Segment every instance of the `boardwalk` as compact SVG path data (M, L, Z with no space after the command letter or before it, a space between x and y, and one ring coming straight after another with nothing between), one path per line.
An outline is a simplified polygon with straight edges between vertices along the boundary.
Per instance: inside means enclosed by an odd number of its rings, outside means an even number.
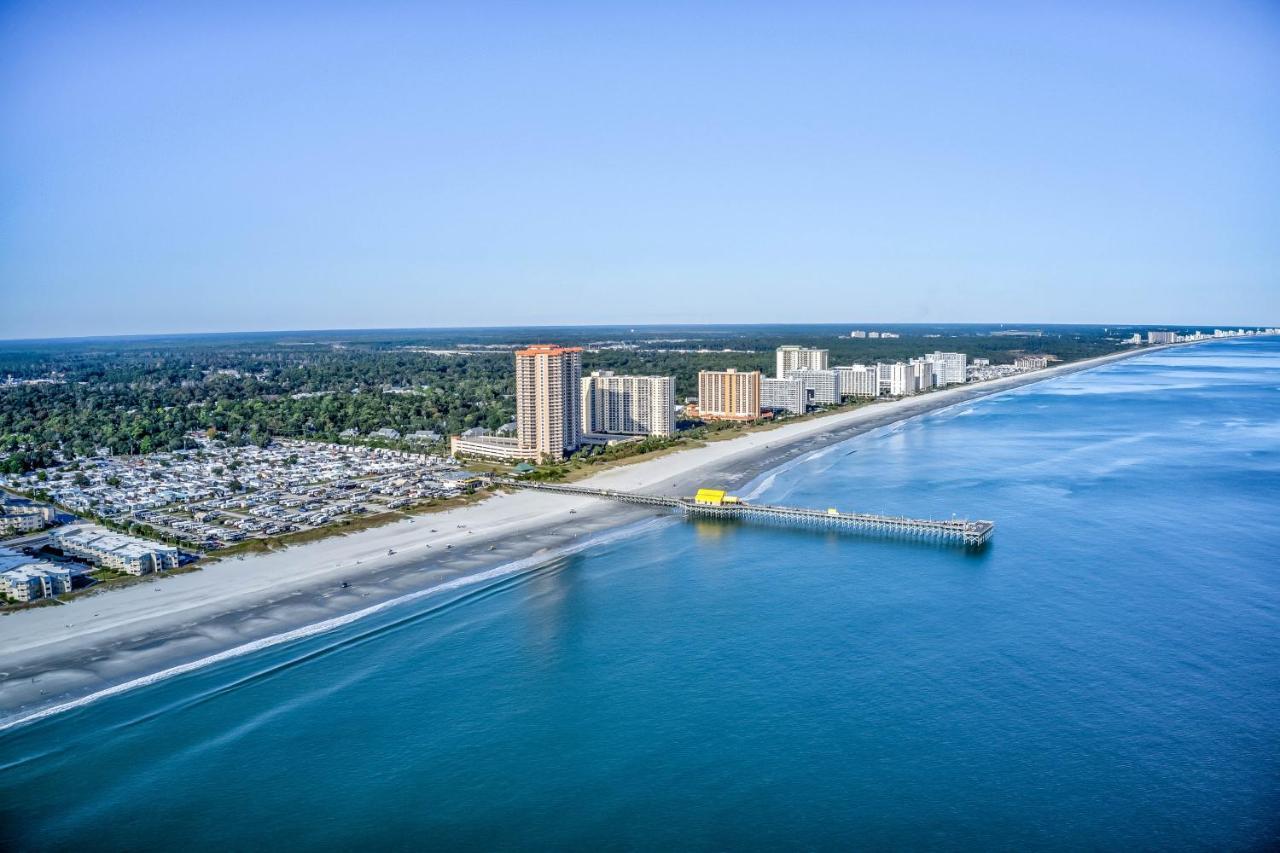
M988 521L915 519L906 517L742 503L704 504L690 499L526 481L503 481L508 486L578 496L588 496L645 506L653 506L677 509L687 516L715 518L825 529L847 530L861 533L929 540L980 548L990 540L994 530L994 522Z

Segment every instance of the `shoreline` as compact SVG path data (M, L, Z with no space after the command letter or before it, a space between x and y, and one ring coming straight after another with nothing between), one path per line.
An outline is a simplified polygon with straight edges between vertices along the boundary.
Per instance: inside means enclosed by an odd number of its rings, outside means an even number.
M586 498L520 490L513 494L499 493L478 503L270 553L222 560L200 572L171 576L50 607L14 612L0 619L0 731L115 693L259 649L329 630L400 603L528 570L611 537L654 515L653 511ZM1142 348L1064 364L1018 376L950 388L825 415L610 468L574 484L677 496L704 484L736 490L817 450L883 427L966 402L1160 350L1203 343L1199 341Z

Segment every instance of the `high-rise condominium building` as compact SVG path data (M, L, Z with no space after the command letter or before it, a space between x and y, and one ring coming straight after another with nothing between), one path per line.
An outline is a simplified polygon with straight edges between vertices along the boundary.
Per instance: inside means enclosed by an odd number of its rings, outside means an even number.
M894 363L878 363L875 367L876 371L878 395L903 396L914 394L917 389L915 369L913 365L903 362Z
M808 402L814 404L835 404L840 402L840 391L839 376L836 370L822 369L794 369L786 372L785 378L792 379L801 379L805 384Z
M875 365L855 365L833 367L839 378L839 391L842 396L863 397L875 397L878 393L876 370Z
M776 378L787 378L788 372L795 370L825 370L828 366L828 350L788 345L780 347L776 350Z
M1170 331L1148 331L1148 343L1155 344L1174 343L1177 339L1177 333Z
M580 397L581 385L581 348L550 345L534 345L516 352L516 426L519 450L542 459L560 460L579 446L582 434Z
M965 353L945 352L935 352L925 356L925 358L935 363L935 373L937 377L937 385L941 386L964 383L966 381L967 357Z
M916 376L914 367L908 363L899 362L889 365L889 386L888 391L889 395L897 397L911 395L916 392Z
M701 416L708 419L737 420L755 420L761 416L761 375L760 371L739 372L731 368L724 371L700 371L698 379L698 408Z
M616 375L610 371L596 371L581 380L582 427L584 432L663 436L671 436L674 430L673 378L657 376Z
M937 379L935 363L927 359L910 359L909 363L913 371L915 390L920 391L927 390L937 385Z
M760 383L761 387L761 404L762 408L804 415L807 409L808 394L803 380L796 378L780 379L762 378Z

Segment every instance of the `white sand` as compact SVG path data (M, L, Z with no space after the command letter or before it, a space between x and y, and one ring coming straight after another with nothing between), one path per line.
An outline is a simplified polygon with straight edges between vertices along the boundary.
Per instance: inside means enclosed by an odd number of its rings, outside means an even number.
M333 586L358 573L438 554L452 543L472 546L492 541L510 545L513 540L565 523L569 509L576 509L585 518L600 512L598 500L525 491L489 499L469 506L266 554L219 561L203 570L74 600L65 605L20 611L0 618L0 648L6 657L19 653L60 655L170 625L189 624L198 617L237 611L276 597L325 584ZM580 485L687 495L699 484L698 471L721 471L735 463L835 429L892 416L909 417L949 405L1132 355L1128 352L1037 371L1033 374L943 390L794 423L614 468L580 481Z

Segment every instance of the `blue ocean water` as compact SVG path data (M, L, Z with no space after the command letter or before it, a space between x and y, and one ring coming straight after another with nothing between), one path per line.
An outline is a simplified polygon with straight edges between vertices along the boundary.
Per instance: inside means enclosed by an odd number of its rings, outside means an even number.
M339 630L229 661L0 734L0 838L16 849L345 849L359 845L395 849L1141 848L1271 848L1280 843L1280 341L1254 339L1165 351L955 407L831 447L755 484L757 499L797 505L996 520L995 542L981 553L843 535L668 521L537 569L405 605Z

